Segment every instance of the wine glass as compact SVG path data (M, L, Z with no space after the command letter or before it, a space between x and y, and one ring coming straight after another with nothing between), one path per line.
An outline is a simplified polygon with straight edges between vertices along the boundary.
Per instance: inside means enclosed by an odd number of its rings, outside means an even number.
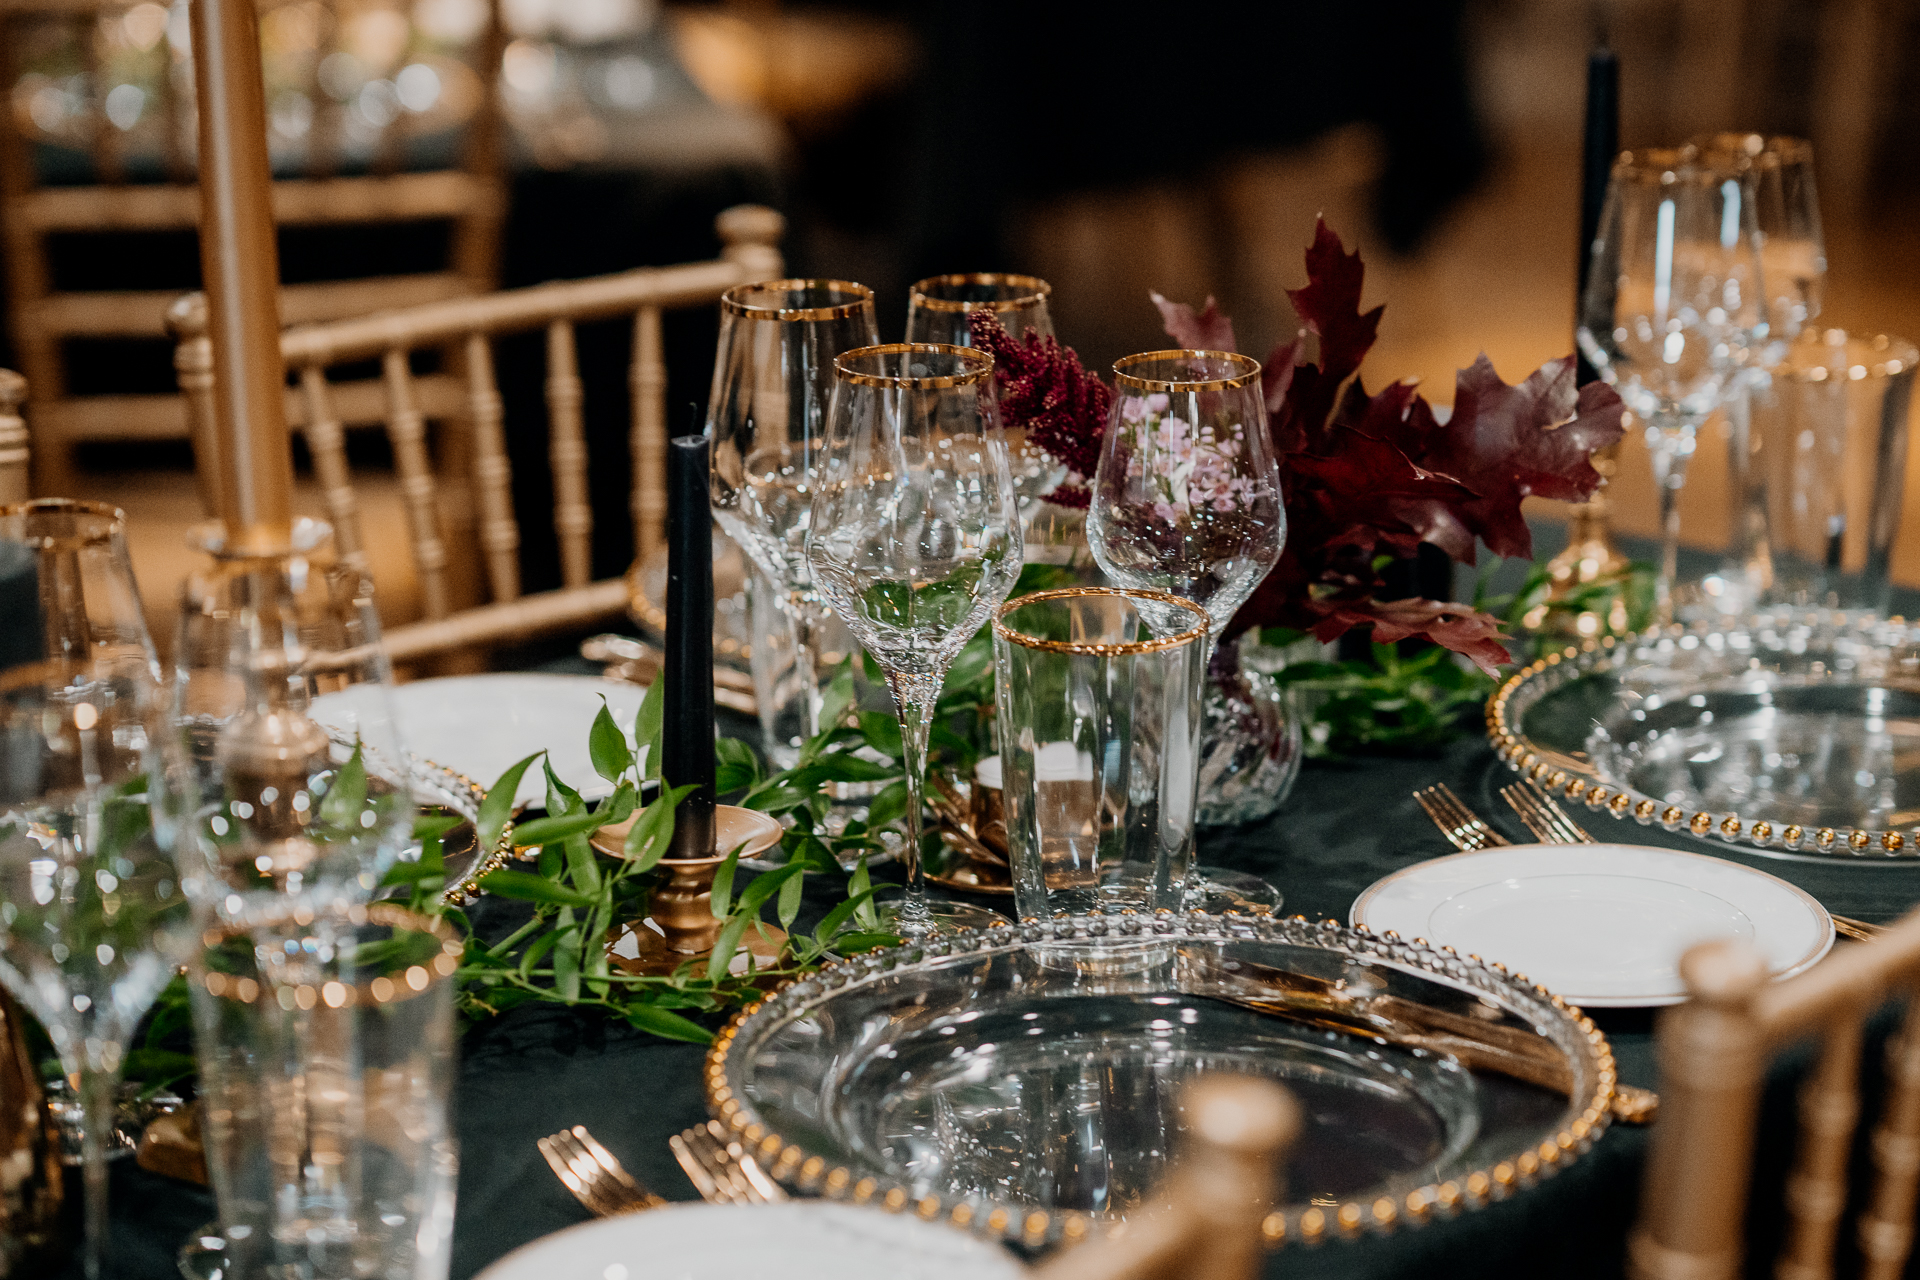
M806 547L815 581L823 596L885 673L897 706L907 787L907 895L884 916L904 936L996 923L1001 917L988 909L956 902L929 903L921 852L921 801L932 712L947 670L960 650L1010 592L1020 572L1022 541L989 355L945 344L891 344L850 351L835 360L835 391Z
M819 731L821 626L829 619L812 583L805 552L813 480L824 435L834 359L841 353L879 341L870 288L847 281L790 279L734 287L722 296L722 325L705 430L714 445L710 499L716 519L759 569L754 589L773 586L775 602L791 624L799 707L772 708L771 721L797 724L800 732L792 739L768 742L769 754L783 768L796 763L801 744Z
M1051 337L1054 332L1048 308L1051 285L1034 276L999 273L962 273L930 277L911 285L906 330L907 343L939 343L967 347L974 346L968 320L973 311L990 311L1012 338L1023 339L1028 332Z
M1576 334L1582 352L1643 425L1660 496L1663 549L1656 586L1656 604L1662 622L1672 620L1679 528L1678 500L1699 427L1735 386L1766 341L1769 327L1754 210L1740 176L1708 166L1691 147L1622 153L1613 167Z
M107 505L52 499L0 508L0 829L0 979L42 1023L81 1102L85 1199L83 1267L89 1279L105 1274L107 1155L121 1066L136 1023L172 977L172 935L185 932L188 912L176 873L155 839L148 792L166 714L159 670L128 558L121 513Z
M1693 141L1704 165L1743 177L1752 206L1763 274L1769 296L1766 300L1772 344L1766 364L1777 364L1785 348L1821 311L1827 262L1813 168L1813 145L1805 139L1749 133L1705 134Z
M1286 526L1276 460L1270 446L1259 362L1237 353L1170 349L1130 356L1114 364L1117 392L1105 434L1087 522L1088 543L1102 571L1121 586L1167 591L1205 609L1216 637L1281 556ZM1224 646L1217 647L1207 683L1202 758L1202 821L1231 820L1231 814L1209 813L1205 788L1254 765L1229 753L1231 722L1260 712ZM1257 877L1200 866L1189 878L1190 898L1214 909L1272 909L1280 902L1275 888Z
M175 857L189 895L231 921L271 933L298 915L325 914L368 899L411 840L413 812L409 774L390 700L392 678L363 568L330 555L331 529L326 523L302 518L283 554L260 554L228 545L218 524L195 531L195 541L212 559L187 581L176 646L171 725L166 744L166 791Z

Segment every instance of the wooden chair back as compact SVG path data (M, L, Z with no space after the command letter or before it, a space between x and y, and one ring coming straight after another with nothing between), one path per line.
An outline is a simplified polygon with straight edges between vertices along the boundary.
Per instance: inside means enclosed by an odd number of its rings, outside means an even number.
M1284 1089L1268 1080L1224 1075L1203 1077L1187 1087L1181 1104L1190 1124L1180 1162L1165 1188L1165 1204L1128 1221L1123 1232L1064 1250L1034 1270L1035 1280L1251 1280L1260 1273L1268 1233L1265 1225L1282 1198L1281 1159L1297 1137L1301 1123L1298 1105Z
M1629 1243L1629 1274L1637 1280L1727 1280L1757 1268L1742 1260L1761 1096L1769 1060L1788 1045L1812 1039L1818 1054L1799 1088L1797 1136L1785 1196L1786 1228L1782 1253L1769 1268L1779 1280L1822 1280L1835 1274L1849 1202L1862 1205L1851 1227L1865 1280L1893 1280L1903 1274L1911 1252L1920 1169L1920 1003L1912 1000L1920 974L1920 916L1917 911L1871 942L1844 946L1809 972L1783 982L1768 982L1766 961L1750 944L1721 941L1696 946L1681 961L1690 1001L1666 1012L1658 1026L1661 1109L1652 1134L1639 1218ZM1887 1045L1884 1095L1867 1144L1872 1179L1864 1194L1849 1196L1849 1178L1861 1114L1863 1035L1868 1017L1899 995L1910 1001Z
M72 448L86 441L180 438L189 433L178 396L165 394L72 395L63 351L73 339L167 339L166 315L179 290L66 289L53 277L53 240L106 233L186 231L196 228L201 204L194 174L194 97L183 7L122 0L0 0L0 84L15 104L0 124L0 234L4 234L9 317L21 366L33 390L38 488L70 489ZM459 48L427 39L399 7L349 6L336 0L260 0L276 111L301 126L302 171L273 185L273 209L279 226L335 227L445 220L453 229L444 269L284 286L281 313L287 323L317 322L485 292L495 287L505 205L496 82L503 40L497 0L471 0L482 27ZM465 101L456 167L400 172L406 150L425 130L447 128L455 94ZM371 14L405 67L371 78L356 96L341 78ZM75 185L44 185L35 161L56 150L84 163L90 181ZM62 79L31 67L37 49L51 67L78 59L77 74ZM373 397L365 392L343 406L353 421L372 421ZM435 96L420 112L394 100L398 84L420 105L429 86ZM371 131L361 99L379 87L372 118L392 117ZM135 138L160 162L128 163ZM340 173L350 137L355 140L355 174ZM297 37L308 45L290 53L286 44Z
M30 497L28 432L21 413L27 390L25 378L13 371L0 368L0 505L26 501Z
M628 601L623 579L591 580L593 514L588 498L587 455L575 337L576 323L633 316L630 392L631 507L639 555L661 544L665 521L666 371L662 340L663 310L715 304L725 289L779 276L784 219L771 208L740 206L721 212L715 223L725 250L716 260L561 282L287 329L280 350L304 405L303 429L340 553L367 564L341 411L328 368L370 359L381 362L380 415L391 443L426 620L388 630L386 642L396 662L595 622L622 612ZM513 504L503 405L494 374L492 344L500 335L545 330L547 431L553 480L552 517L559 545L562 588L524 597L520 586L520 525ZM213 371L204 300L191 294L169 313L179 340L175 361L190 420L203 496L214 511L220 441L212 414ZM449 540L443 502L449 491L473 495L486 604L461 609L455 588L456 557L468 544ZM416 350L450 346L461 352L464 374L459 396L450 405L425 401L408 357ZM435 475L428 446L429 420L460 415L469 434L470 474Z

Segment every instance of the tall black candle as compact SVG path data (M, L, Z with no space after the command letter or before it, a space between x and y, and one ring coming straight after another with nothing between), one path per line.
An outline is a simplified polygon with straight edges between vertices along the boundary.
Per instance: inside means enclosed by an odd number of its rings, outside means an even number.
M1598 46L1589 55L1581 185L1581 220L1577 262L1576 325L1588 282L1594 240L1597 234L1611 168L1619 146L1618 60L1603 36ZM1578 358L1577 383L1583 386L1599 376L1582 354Z
M714 850L715 761L712 635L715 615L709 498L710 441L702 435L671 439L668 454L668 578L666 594L665 656L660 677L664 682L662 778L669 788L692 784L699 788L680 802L668 857L678 859L710 857Z

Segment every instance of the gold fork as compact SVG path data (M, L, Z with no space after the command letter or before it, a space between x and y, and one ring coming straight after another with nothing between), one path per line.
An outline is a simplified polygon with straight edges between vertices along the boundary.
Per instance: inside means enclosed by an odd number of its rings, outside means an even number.
M582 1205L597 1216L605 1217L659 1207L668 1203L636 1181L610 1152L594 1139L584 1126L575 1126L538 1140L537 1147L551 1168Z
M703 1198L709 1202L754 1204L786 1201L787 1193L763 1171L753 1157L716 1122L711 1121L692 1127L669 1139L669 1145L676 1159Z
M1464 804L1446 784L1441 783L1413 792L1413 798L1449 841L1460 851L1467 852L1511 844Z
M1593 838L1571 818L1552 796L1528 779L1502 788L1500 793L1532 833L1544 844L1573 844L1594 843ZM1880 936L1884 927L1829 912L1836 932L1862 942Z

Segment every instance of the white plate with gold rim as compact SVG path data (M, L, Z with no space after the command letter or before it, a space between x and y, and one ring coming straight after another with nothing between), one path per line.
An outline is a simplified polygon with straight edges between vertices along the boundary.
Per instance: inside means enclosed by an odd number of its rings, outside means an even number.
M1364 890L1349 913L1352 925L1444 946L1505 965L1572 1003L1583 1007L1640 1007L1678 1003L1686 997L1677 964L1688 947L1716 938L1742 938L1760 949L1774 978L1792 976L1815 964L1834 944L1833 920L1817 900L1784 880L1724 859L1663 848L1617 844L1506 846L1434 859L1397 871Z
M476 1280L1019 1280L1026 1272L1001 1247L948 1226L879 1210L817 1200L751 1206L685 1204L590 1222L555 1233L514 1251L484 1270Z

